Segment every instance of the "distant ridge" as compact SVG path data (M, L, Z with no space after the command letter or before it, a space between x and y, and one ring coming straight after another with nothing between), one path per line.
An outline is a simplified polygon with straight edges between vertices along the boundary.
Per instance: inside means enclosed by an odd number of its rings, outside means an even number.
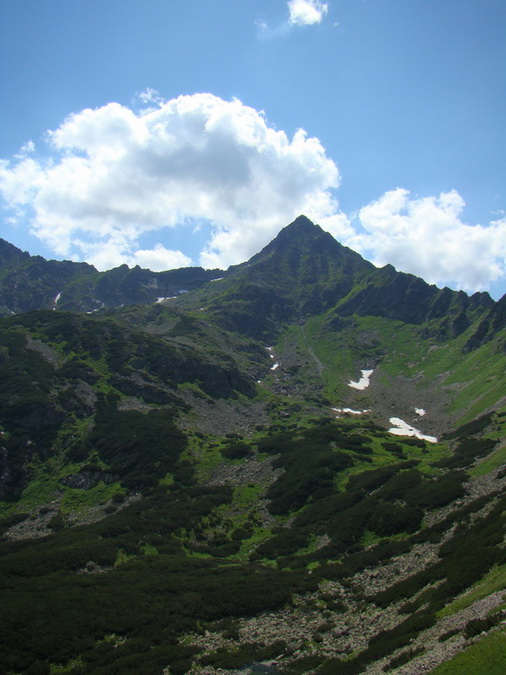
M469 345L479 344L503 323L501 311L487 293L476 293L472 296L446 288L440 289L413 275L398 272L389 264L379 270L355 252L336 241L334 237L304 215L300 215L248 261L223 271L194 267L158 272L125 265L100 273L90 264L49 260L23 252L4 240L0 240L0 314L7 315L42 309L89 312L116 307L147 304L179 296L182 292L201 288L209 281L220 278L223 282L205 292L205 300L212 311L222 317L225 325L253 337L265 339L277 333L283 325L320 313L335 306L339 315L346 317L354 314L380 316L416 324L427 324L426 332L442 339L458 336L487 312L494 312L486 326L481 326L479 334ZM202 297L184 300L184 306L202 303Z
M214 270L205 270L200 267L184 268L157 273L137 266L131 269L125 264L105 272L99 272L91 264L66 261L46 260L40 256L32 256L0 238L0 314L8 315L43 309L91 312L101 309L156 302L159 298L177 295L182 290L191 290L224 273Z

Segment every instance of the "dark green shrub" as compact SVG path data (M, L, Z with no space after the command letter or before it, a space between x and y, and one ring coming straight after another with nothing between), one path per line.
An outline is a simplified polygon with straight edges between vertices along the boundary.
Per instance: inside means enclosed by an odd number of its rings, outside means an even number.
M50 528L54 531L62 530L65 526L65 522L63 517L61 513L58 512L58 513L53 516L49 521L48 526Z
M403 652L389 662L383 669L384 673L397 668L411 661L411 660L425 651L423 647L416 648L410 649Z
M167 473L175 471L180 453L186 444L186 439L182 432L178 430L173 421L173 413L167 409L153 410L146 414L136 411L118 411L114 401L102 399L98 404L94 427L86 442L86 446L89 450L96 449L102 460L108 463L112 472L119 475L124 486L130 489L136 489L143 486L156 485L158 479Z
M467 478L466 473L459 471L454 471L433 479L424 479L404 494L404 498L409 505L432 509L439 508L462 496L464 492L463 484Z
M460 439L476 435L484 431L491 422L492 420L492 413L488 413L473 420L459 427L455 430L449 433L443 435L442 439Z
M237 442L229 445L221 449L221 453L224 458L232 460L238 460L243 459L252 455L252 451L249 445L245 443L241 443Z
M480 439L470 438L462 441L455 450L453 455L440 461L438 466L453 469L470 467L477 459L490 453L495 447L498 441L491 439Z

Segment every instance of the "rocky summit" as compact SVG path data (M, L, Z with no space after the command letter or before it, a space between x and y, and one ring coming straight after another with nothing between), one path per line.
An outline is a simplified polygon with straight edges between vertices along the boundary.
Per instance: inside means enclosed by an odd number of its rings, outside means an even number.
M506 420L506 301L439 288L388 266L378 269L301 215L249 261L224 271L189 268L157 273L125 266L101 273L88 264L35 258L0 239L0 663L3 674L145 674L213 675L219 673L342 674L501 674L506 667L506 554L505 550Z

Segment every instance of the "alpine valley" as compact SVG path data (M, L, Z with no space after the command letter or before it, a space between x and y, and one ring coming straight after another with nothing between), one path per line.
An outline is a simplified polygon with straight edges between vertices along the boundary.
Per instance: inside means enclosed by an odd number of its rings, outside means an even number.
M86 264L43 260L0 240L0 669L2 673L116 675L305 674L497 675L506 672L506 296L495 303L486 292L470 295L429 285L388 265L378 269L301 215L253 258L226 271L189 268L158 273L124 266L103 273Z

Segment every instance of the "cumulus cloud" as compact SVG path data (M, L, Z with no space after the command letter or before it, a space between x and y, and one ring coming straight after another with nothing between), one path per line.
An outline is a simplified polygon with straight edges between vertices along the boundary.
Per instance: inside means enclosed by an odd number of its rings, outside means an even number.
M323 18L328 11L328 4L317 0L288 0L289 19L289 23L293 25L312 25L321 22Z
M210 94L197 94L164 101L150 89L140 99L145 106L141 111L114 103L72 114L57 128L47 133L47 152L43 158L30 140L11 160L0 160L0 192L9 215L6 220L20 227L27 226L59 257L85 260L104 270L125 263L159 270L199 263L208 268L222 268L245 260L262 248L292 219L302 213L378 265L389 263L439 285L445 284L470 291L485 289L506 276L506 220L503 214L487 225L467 225L463 220L464 201L456 190L423 198L412 197L407 189L396 188L360 209L353 222L340 210L334 194L340 179L336 164L327 155L319 140L298 129L290 138L284 131L274 129L262 113L236 100L226 101Z
M145 261L154 266L190 263L186 253L166 248L173 228L185 226L189 239L198 221L211 222L212 234L200 256L200 263L210 267L224 267L244 260L264 245L293 217L301 213L326 222L329 229L340 237L350 234L349 221L339 210L332 192L339 184L339 171L318 140L299 130L290 139L284 131L272 129L263 114L237 100L226 101L210 94L196 94L163 102L155 91L148 90L142 98L144 103L156 105L137 111L117 103L73 113L55 130L48 132L49 157L24 154L0 163L0 190L14 221L28 221L32 232L49 246L57 255L87 260L102 269L122 262ZM144 234L157 232L160 245L151 251L142 250L139 242Z
M461 220L465 202L457 191L442 193L438 197L412 198L408 190L398 188L384 194L377 200L359 210L358 219L364 231L349 238L348 244L378 265L393 264L397 269L423 277L427 281L441 285L445 284L471 292L490 288L491 283L505 277L506 261L506 219L494 221L487 226L466 224Z
M191 265L191 259L179 251L171 250L160 244L156 244L154 248L150 249L138 249L132 256L130 261L131 265L138 265L144 268L148 268L154 271L161 271L183 267Z

